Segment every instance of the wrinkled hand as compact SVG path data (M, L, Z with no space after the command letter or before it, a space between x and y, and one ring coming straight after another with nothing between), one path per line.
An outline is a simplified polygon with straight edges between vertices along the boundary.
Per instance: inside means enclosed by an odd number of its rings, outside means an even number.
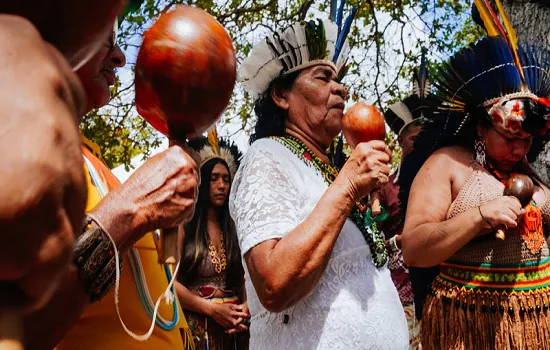
M388 165L391 159L391 152L384 142L380 141L372 141L358 144L342 169L335 182L342 181L347 184L351 198L355 201L362 199L370 193L388 182L388 176L390 172L390 168Z
M249 316L247 312L244 311L243 305L227 304L216 304L212 303L212 310L209 316L215 320L219 324L223 327L229 330L235 330L231 333L235 333L237 329L243 328L239 326L247 327L241 323ZM246 330L246 328L241 330Z
M0 171L0 233L3 243L0 247L0 289L11 301L13 296L19 297L20 307L31 308L46 302L55 289L70 261L75 232L80 232L87 194L77 124L77 115L82 112L84 93L78 80L65 60L51 45L45 43L31 24L19 17L0 15L0 66L6 67L0 71L0 136L0 147L3 165Z
M522 208L519 200L513 197L503 196L484 204L479 208L483 216L492 226L484 222L487 229L497 228L503 226L510 228L516 227L519 220L525 211ZM483 232L487 234L487 231Z
M189 221L194 213L194 208L198 193L199 173L197 162L193 158L194 151L175 145L165 151L150 158L122 185L108 194L93 211L96 216L111 233L119 245L130 246L138 240L146 233L155 229L176 227L180 224ZM131 216L131 224L125 225L116 224L121 216Z

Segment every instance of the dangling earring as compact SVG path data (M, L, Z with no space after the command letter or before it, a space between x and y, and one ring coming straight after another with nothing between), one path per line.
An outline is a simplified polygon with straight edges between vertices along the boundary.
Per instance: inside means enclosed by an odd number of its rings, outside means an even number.
M483 166L485 166L486 162L486 143L483 139L479 139L475 141L475 144L474 149L475 147L476 161L479 163Z

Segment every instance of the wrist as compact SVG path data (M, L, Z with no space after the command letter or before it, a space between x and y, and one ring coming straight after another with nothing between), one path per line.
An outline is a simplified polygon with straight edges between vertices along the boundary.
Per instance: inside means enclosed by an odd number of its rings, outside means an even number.
M476 209L478 209L479 217L478 221L479 221L482 228L483 229L494 229L494 227L484 214L482 206L480 206Z
M138 236L140 237L147 232L145 223L138 219L137 211L132 205L126 204L129 202L122 198L115 192L112 192L101 201L98 204L90 213L101 223L110 234L119 249L123 249L132 238Z
M341 208L348 212L350 211L358 200L354 194L355 192L349 182L341 183L342 182L337 180L341 179L338 177L329 188L329 191L334 194L335 197L339 203L340 207Z

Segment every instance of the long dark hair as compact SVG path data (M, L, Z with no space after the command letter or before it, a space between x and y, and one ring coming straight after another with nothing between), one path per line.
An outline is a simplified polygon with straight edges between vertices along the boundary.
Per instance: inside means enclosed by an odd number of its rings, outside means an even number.
M251 144L257 140L272 136L283 136L286 134L285 129L285 121L288 113L275 104L271 95L271 91L275 88L286 90L291 88L300 72L300 70L275 79L271 82L268 88L254 104L254 111L257 117L257 120L254 129L254 133L251 135L249 143Z
M218 158L214 158L207 161L201 168L201 184L199 188L199 193L194 215L192 219L185 227L185 235L183 241L183 247L180 270L178 280L185 285L189 285L195 281L198 277L199 269L203 261L209 257L209 236L207 226L209 209L211 205L210 194L210 189L212 173L214 168L217 164L222 164L229 170L227 163L222 159ZM244 273L242 265L240 252L235 225L229 214L228 199L219 209L218 217L225 245L227 263L226 272L226 287L238 291L242 288Z

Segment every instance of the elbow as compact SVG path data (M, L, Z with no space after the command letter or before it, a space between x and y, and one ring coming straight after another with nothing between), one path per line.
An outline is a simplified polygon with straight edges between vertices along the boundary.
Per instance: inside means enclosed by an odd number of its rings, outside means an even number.
M429 261L430 257L425 254L422 250L415 247L414 241L411 241L411 238L409 234L403 233L402 238L402 253L404 262L407 266L418 267L428 267L435 266Z
M291 299L281 288L273 286L266 286L262 292L258 293L259 299L264 308L268 311L274 313L280 313L284 311L289 308L292 304Z

